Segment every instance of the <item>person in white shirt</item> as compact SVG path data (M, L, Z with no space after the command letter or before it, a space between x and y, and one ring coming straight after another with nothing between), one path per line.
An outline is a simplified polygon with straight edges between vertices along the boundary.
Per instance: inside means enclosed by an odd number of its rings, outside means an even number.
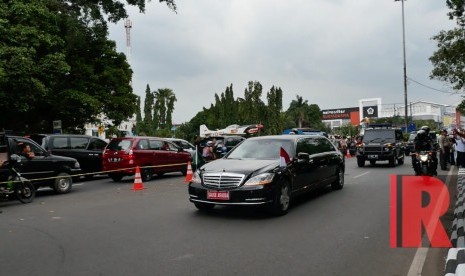
M452 132L454 133L454 137L456 141L456 145L455 147L457 154L457 161L456 163L458 167L460 167L465 168L465 135L463 132L456 129Z

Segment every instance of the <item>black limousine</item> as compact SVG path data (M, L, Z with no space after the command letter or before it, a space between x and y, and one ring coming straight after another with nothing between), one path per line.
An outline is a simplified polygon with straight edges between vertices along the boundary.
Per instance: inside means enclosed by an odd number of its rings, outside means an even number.
M343 189L345 165L344 157L325 136L293 135L276 135L249 138L237 146L224 157L204 165L195 172L188 188L189 199L200 210L210 210L216 205L265 205L276 215L283 215L287 213L292 198L297 195L329 184L334 190Z

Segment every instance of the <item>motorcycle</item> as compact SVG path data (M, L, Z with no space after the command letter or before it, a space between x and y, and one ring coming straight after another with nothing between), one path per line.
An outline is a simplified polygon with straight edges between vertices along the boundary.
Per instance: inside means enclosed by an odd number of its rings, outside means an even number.
M427 176L433 176L436 174L434 160L433 161L433 156L434 152L430 151L422 151L413 153L412 152L413 160L415 162L414 167L415 173L416 175Z
M24 203L28 203L32 202L35 197L36 191L34 185L30 181L25 178L21 176L20 172L15 168L21 161L21 156L14 154L10 156L10 160L8 166L8 176L6 181L0 183L0 198L8 199L12 196L15 196L20 202Z

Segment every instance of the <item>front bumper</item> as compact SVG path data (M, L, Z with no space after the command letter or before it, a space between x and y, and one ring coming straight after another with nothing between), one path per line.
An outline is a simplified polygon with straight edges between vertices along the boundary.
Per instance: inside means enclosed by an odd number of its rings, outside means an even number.
M230 190L220 190L229 192L229 199L227 200L211 199L207 198L207 191L216 191L216 190L204 187L200 184L196 183L190 183L188 188L189 196L189 200L194 203L205 203L221 205L263 205L272 202L274 197L275 192L271 184L264 185L248 186L243 186Z

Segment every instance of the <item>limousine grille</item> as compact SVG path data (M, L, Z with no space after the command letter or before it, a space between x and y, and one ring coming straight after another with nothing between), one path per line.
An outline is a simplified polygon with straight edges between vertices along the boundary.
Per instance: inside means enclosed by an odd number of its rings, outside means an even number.
M220 189L221 188L226 189L239 187L245 177L245 175L244 174L240 174L230 173L220 172L222 173L207 173L203 175L203 181L204 185L208 188Z

